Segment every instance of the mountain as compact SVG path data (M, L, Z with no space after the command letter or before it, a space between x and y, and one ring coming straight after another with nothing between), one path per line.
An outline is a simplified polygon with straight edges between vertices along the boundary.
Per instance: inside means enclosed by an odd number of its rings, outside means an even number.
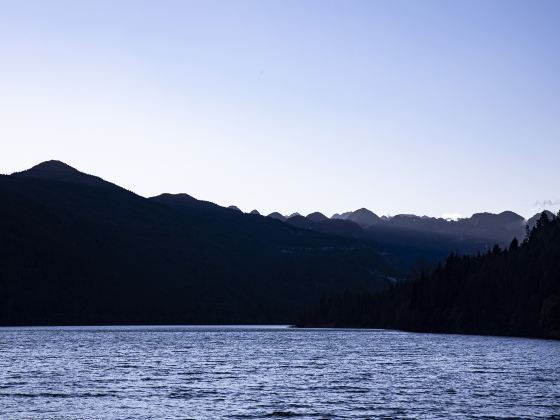
M376 224L380 222L381 218L374 213L364 207L355 211L351 212L344 213L340 215L336 214L331 218L336 219L341 219L351 221L356 223L363 227L368 227Z
M501 335L536 337L560 339L560 218L552 219L544 212L523 244L514 239L507 250L502 250L497 246L481 255L471 256L452 254L447 260L432 271L419 274L414 280L398 283L391 287L375 294L352 291L322 299L318 305L302 314L299 322L300 326L388 328L422 332ZM515 216L506 215L515 221Z
M494 239L497 242L505 243L510 241L514 236L521 240L525 235L525 220L522 216L510 211L506 211L498 214L484 213L478 213L467 219L461 219L455 223L459 228L462 234L484 238Z
M461 219L456 221L439 218L402 214L391 217L379 217L369 210L363 208L352 212L334 215L329 219L319 212L312 213L305 218L297 214L284 219L289 224L304 229L351 238L356 238L376 241L386 253L388 259L403 272L437 264L453 252L464 254L483 252L497 244L505 248L515 236L521 241L525 236L525 220L515 213L507 211L499 214L485 213L478 213L469 218Z
M85 174L66 164L60 161L55 160L51 160L39 164L21 172L17 172L12 174L13 177L30 179L38 179L53 180L70 183L109 188L121 188L96 176Z
M291 215L293 216L289 216L286 220L286 223L292 226L295 226L299 228L304 229L314 230L315 223L303 216L299 215Z
M48 161L22 172L0 176L0 325L24 324L207 323L292 323L297 312L323 295L346 289L368 291L383 289L396 278L409 277L410 270L434 266L451 252L468 253L486 252L496 242L503 246L515 236L521 241L526 234L521 216L506 212L496 215L482 213L454 222L433 218L404 215L381 219L368 210L361 209L338 218L328 218L317 212L304 217L296 213L287 218L277 213L261 218L184 194L162 194L149 198L142 197L96 176L85 174L59 161Z
M348 238L298 228L267 217L255 217L183 194L163 194L150 198L144 198L95 176L85 174L54 160L19 173L0 176L0 325L123 324L279 323L292 323L297 312L324 294L351 288L365 291L383 288L398 271L388 260L378 245L372 241Z
M260 215L260 212L257 210L256 209L252 210L249 214L254 215Z
M157 196L151 197L149 199L150 201L160 203L170 207L187 208L196 208L206 210L214 210L219 209L222 211L224 208L214 203L202 200L199 200L185 193L174 194L168 193L164 193ZM234 210L236 209L227 208L227 210Z
M281 214L277 212L272 212L274 213L270 213L267 217L273 218L278 220L285 221L286 219L286 217Z
M486 213L476 213L472 215L470 219L459 219L459 222L463 221L468 223L474 226L478 226L486 228L491 228L498 224L503 225L507 227L514 227L518 224L522 224L524 221L523 217L513 212L509 211L505 211L498 214Z
M525 234L525 226L526 222L522 216L510 211L506 211L499 214L485 213L478 213L469 218L460 219L456 221L439 218L406 214L400 214L390 217L379 217L368 209L363 208L356 211L333 215L331 219L341 219L355 222L372 234L377 239L380 234L393 233L400 237L405 231L452 237L458 240L464 240L471 241L476 240L481 241L492 246L495 242L505 247L513 237L523 238Z
M541 217L543 213L549 220L553 220L556 216L552 212L548 210L544 210L542 213L538 213L533 216L527 220L527 225L529 230L531 230L536 227L537 223L537 222Z
M357 224L348 220L322 218L319 216L315 216L313 212L310 219L309 215L306 217L299 215L291 216L284 221L289 224L296 227L332 235L358 239L368 239L368 236L364 230Z
M319 212L313 212L305 217L313 222L317 222L316 223L325 221L329 220L325 215Z
M476 239L459 238L454 235L443 234L435 232L419 232L412 230L396 228L385 223L381 223L377 225L364 228L353 221L341 219L331 219L315 222L306 217L298 215L287 218L286 223L299 228L349 238L375 241L382 249L387 260L399 269L401 276L407 276L411 270L426 266L431 266L446 258L451 252L472 253L483 251L492 246L493 242Z
M370 239L366 232L356 223L350 221L344 220L333 220L329 219L322 221L318 222L314 222L313 228L315 230L333 235L343 236L344 237L366 239ZM384 248L384 252L386 251Z
M398 215L390 218L382 222L384 226L395 229L434 234L444 235L457 238L459 240L478 240L491 246L496 243L506 247L514 237L521 239L525 236L525 222L524 218L512 212L503 212L499 214L485 213L474 214L472 217L456 220L458 221L423 216L407 215Z

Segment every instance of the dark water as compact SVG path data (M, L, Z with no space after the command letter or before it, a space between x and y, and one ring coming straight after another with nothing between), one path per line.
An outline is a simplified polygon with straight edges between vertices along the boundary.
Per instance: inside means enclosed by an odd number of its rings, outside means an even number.
M560 342L541 340L468 336L418 334L371 330L299 330L280 328L220 327L108 327L104 328L0 329L0 419L31 418L274 418L279 417L326 418L560 418Z

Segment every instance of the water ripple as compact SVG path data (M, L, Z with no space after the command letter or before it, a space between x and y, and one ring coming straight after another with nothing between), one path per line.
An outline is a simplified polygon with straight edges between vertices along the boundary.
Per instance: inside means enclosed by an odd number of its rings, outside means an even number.
M186 418L216 419L297 418L315 419L336 418L485 418L523 418L560 419L560 342L509 338L404 333L373 330L298 330L281 328L216 327L96 327L92 328L0 328L0 417L13 419L76 418L84 419L115 418L179 419Z

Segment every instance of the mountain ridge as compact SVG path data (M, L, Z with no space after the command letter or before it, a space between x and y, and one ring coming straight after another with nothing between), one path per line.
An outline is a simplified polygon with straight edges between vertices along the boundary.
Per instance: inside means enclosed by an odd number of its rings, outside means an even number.
M57 165L46 168L0 177L0 325L46 325L260 323L292 323L297 310L325 293L351 286L364 290L382 288L388 284L387 277L398 273L373 241L360 241L297 228L263 216L249 215L183 194L166 194L145 198L97 178Z
M24 171L0 177L0 325L232 323L292 323L298 311L326 294L339 292L345 289L375 291L392 284L395 278L405 278L416 263L434 265L452 251L472 253L487 249L493 239L475 240L460 235L409 229L407 223L441 223L436 219L409 217L392 218L403 226L387 228L389 219L372 218L369 210L359 209L369 225L361 226L352 220L330 219L317 212L304 217L295 212L283 222L272 217L246 213L195 198L187 194L163 194L145 198L93 175L85 174L59 161L48 161ZM493 221L499 216L484 215L476 218ZM506 214L507 221L516 221L515 215ZM451 226L464 226L458 222Z
M441 264L431 270L422 271L412 280L399 283L375 294L347 292L322 299L318 305L302 313L298 325L305 327L338 327L387 328L418 332L521 336L560 339L560 217L551 218L544 211L523 242L513 240L507 249L501 249L497 246L483 254L464 256L452 254Z

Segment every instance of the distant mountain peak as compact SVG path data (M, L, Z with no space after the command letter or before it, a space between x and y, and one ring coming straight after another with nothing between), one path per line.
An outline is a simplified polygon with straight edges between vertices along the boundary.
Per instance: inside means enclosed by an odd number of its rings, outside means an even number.
M98 177L84 173L61 161L55 160L50 160L38 164L24 171L12 173L12 176L19 178L43 179L57 181L79 184L121 188Z
M274 213L270 213L267 217L273 218L278 220L285 221L286 219L287 218L278 212L272 212Z
M320 222L324 221L329 220L325 215L319 212L314 212L307 215L306 218L314 222Z
M61 161L57 160L49 160L40 163L24 171L17 173L28 172L26 173L43 172L79 172L78 170L67 164Z
M475 225L484 225L486 224L491 225L497 223L498 219L503 224L521 224L525 222L525 219L521 216L511 211L505 211L498 214L491 213L487 212L476 213L472 215L470 219L463 219Z
M381 221L380 217L371 211L365 208L361 208L357 210L350 213L345 219L355 222L364 227L370 226L375 224Z
M524 220L524 218L520 215L512 211L507 210L500 213L499 212L499 216L509 218L513 220Z
M538 220L540 219L543 214L550 220L556 219L556 215L552 212L548 210L544 210L541 212L537 213L532 217L528 219L526 223L529 228L529 229L533 229L536 225Z
M255 215L260 215L260 212L257 210L255 209L251 211L250 214Z

